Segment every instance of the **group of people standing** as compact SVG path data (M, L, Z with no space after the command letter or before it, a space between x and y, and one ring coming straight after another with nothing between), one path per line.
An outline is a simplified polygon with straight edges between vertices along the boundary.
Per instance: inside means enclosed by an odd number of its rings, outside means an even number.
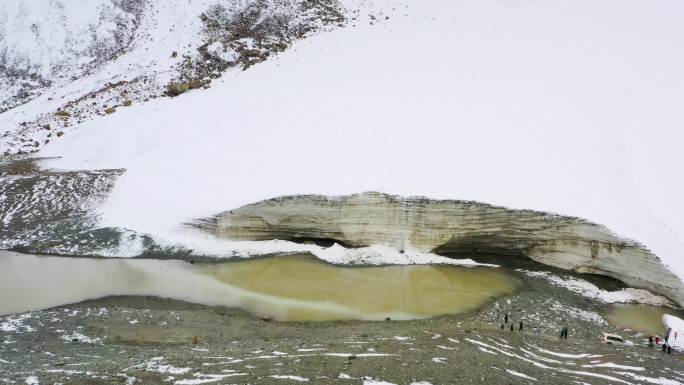
M661 340L663 341L662 346L662 351L668 353L666 354L671 354L672 350L671 344L670 344L669 340L672 333L672 329L668 327L665 333L665 337ZM649 347L657 346L660 345L661 337L657 336L649 336ZM677 331L674 334L674 339L677 340Z
M503 323L501 323L500 328L503 332L508 326L511 332L515 331L515 323L509 315L508 313L505 313L503 317ZM561 330L560 339L568 339L568 328L564 326ZM518 331L523 333L524 326L522 318L518 323ZM538 334L539 330L535 327L533 330L534 334ZM509 325L510 320L510 327Z
M509 318L509 314L505 312L504 319L504 323L501 324L501 330L505 330L506 325L508 324ZM523 330L523 320L521 319L518 324L518 331L522 332ZM515 330L514 325L514 323L512 319L510 319L511 321L510 327L510 331L514 331Z

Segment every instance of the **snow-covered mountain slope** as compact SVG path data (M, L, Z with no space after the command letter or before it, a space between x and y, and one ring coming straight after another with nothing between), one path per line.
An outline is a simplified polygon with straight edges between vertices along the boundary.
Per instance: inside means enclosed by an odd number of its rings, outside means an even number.
M581 217L605 225L620 235L644 243L679 275L684 277L684 183L679 176L684 157L679 149L684 141L684 55L680 49L684 28L679 20L684 4L676 0L647 3L640 1L398 1L379 0L362 4L356 20L350 16L346 26L299 41L289 49L245 71L231 71L208 90L193 91L176 99L158 99L76 125L72 133L48 144L40 155L64 157L51 165L69 169L126 168L105 208L104 224L131 229L168 239L188 239L180 224L274 196L310 193L333 195L373 190L396 194L474 200L515 208L526 208ZM349 9L359 5L342 2Z
M0 2L0 68L4 74L0 78L3 91L0 95L0 111L19 105L37 95L47 86L62 86L71 80L82 76L100 64L114 58L130 45L141 17L145 2L101 0L89 1L33 1L17 0Z
M169 1L153 0L37 1L0 1L0 154L18 154L36 152L41 146L58 139L79 123L115 112L116 108L142 103L161 96L174 96L188 89L208 87L210 82L231 67L244 68L264 60L271 54L285 49L292 41L317 31L335 27L344 21L339 4L333 0L257 0L241 1L225 0Z

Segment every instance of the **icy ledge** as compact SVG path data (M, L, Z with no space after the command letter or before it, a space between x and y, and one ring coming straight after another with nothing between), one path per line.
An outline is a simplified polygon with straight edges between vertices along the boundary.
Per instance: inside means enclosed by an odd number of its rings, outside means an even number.
M653 253L637 242L619 237L606 228L583 219L527 210L515 210L476 202L452 200L434 200L422 197L402 197L370 192L337 197L314 195L289 196L263 201L219 214L214 217L198 221L196 225L216 237L240 241L286 240L295 241L332 241L349 247L367 247L379 245L406 253L433 253L472 256L490 255L528 258L544 264L582 273L600 274L618 279L630 286L647 290L665 296L680 305L684 305L684 284Z
M168 238L154 237L154 241L160 246L168 250L187 250L191 256L199 257L226 258L249 258L267 255L298 254L310 254L319 259L335 265L357 265L361 266L376 265L417 265L438 264L471 267L499 267L495 264L479 263L469 258L451 258L410 248L401 252L395 248L384 245L371 245L367 247L348 248L336 243L328 247L309 243L300 243L283 240L243 241L238 241L216 238L205 234L193 233L177 234L168 234ZM113 257L136 257L142 256L144 249L132 250L126 246L109 249L107 254L97 254L102 256Z

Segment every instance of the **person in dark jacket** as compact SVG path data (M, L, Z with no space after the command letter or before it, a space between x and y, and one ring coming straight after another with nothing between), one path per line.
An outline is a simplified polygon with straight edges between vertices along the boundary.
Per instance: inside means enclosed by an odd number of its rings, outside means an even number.
M508 319L509 319L508 313L505 313L504 320L506 324L508 323Z
M514 326L512 322L510 326L510 331L513 332L514 330Z
M524 321L520 320L519 325L519 331L522 332L523 330L523 322Z
M648 341L648 345L649 347L653 347L654 345L654 341L653 336L649 336Z

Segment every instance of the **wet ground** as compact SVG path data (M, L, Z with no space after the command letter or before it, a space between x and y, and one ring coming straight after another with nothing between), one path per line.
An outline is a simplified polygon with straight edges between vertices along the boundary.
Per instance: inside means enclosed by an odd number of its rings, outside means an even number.
M152 297L113 297L12 316L0 317L0 383L87 384L201 384L270 384L306 382L316 384L370 384L380 380L395 384L444 384L467 383L500 384L552 383L557 384L586 383L596 384L637 383L675 384L684 381L684 360L681 352L669 355L647 347L643 337L607 323L601 315L610 306L548 284L546 280L512 272L525 282L518 292L492 301L471 314L410 321L272 322L233 308L204 306ZM597 338L602 331L618 332L632 342L634 346L602 345ZM515 325L515 331L499 329L503 313L509 313ZM556 337L560 326L569 326L571 338L561 341ZM524 331L518 331L519 319L524 319Z

